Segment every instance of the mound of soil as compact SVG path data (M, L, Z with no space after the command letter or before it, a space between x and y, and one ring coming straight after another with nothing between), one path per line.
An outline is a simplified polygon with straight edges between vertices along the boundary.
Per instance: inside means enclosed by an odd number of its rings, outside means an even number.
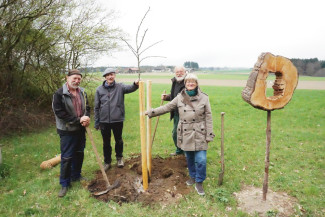
M292 216L295 212L294 206L297 202L297 200L283 192L274 192L268 188L268 192L266 196L266 201L263 200L263 195L262 188L258 188L250 186L245 186L241 191L234 194L237 199L238 203L238 208L243 211L248 213L251 215L256 215L256 212L260 216L270 216L272 212L275 215L280 217L283 216Z
M164 159L160 157L152 158L152 173L151 178L149 181L149 186L147 191L143 191L142 180L142 175L141 156L135 156L125 162L124 168L118 168L115 166L106 172L111 184L115 182L115 180L119 180L120 184L118 188L114 189L103 195L97 196L93 196L97 199L106 202L108 202L112 200L120 204L130 202L140 202L144 205L149 205L157 203L164 205L176 202L185 195L193 191L193 186L187 186L185 182L189 179L187 168L186 158L182 155ZM106 184L100 171L97 171L95 179L89 183L88 189L91 193L102 191L106 189Z

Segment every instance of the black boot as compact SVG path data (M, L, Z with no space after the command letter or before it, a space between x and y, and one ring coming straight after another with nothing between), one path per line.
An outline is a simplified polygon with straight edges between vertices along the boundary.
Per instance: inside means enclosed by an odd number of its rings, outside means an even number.
M58 195L58 197L64 197L66 194L68 190L68 187L62 187Z

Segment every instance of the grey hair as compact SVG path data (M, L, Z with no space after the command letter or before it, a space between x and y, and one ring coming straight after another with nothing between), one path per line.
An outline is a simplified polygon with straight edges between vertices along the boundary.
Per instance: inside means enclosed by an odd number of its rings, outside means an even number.
M188 80L194 80L198 85L198 79L197 75L196 75L193 73L188 73L185 78L184 81L185 85Z
M185 67L183 66L175 66L174 70L175 74L177 70L180 69L181 69L186 73Z

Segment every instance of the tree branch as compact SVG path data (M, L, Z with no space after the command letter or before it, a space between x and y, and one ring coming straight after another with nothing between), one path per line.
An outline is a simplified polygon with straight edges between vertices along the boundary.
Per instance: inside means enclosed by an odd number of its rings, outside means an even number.
M140 64L144 59L153 58L168 58L164 56L147 56L143 58L140 60Z
M136 51L125 39L121 38L120 39L125 42L130 49L137 58L137 52Z
M163 41L164 40L160 40L160 41L154 43L146 48L142 51L141 52L139 55L140 55L147 50L157 44Z
M136 35L136 45L138 48L138 35L142 24L145 18L149 12L150 10L150 6L147 11L143 17L138 27Z
M149 29L146 29L143 36L142 35L142 39L139 46L137 50L139 51L143 43L145 37L148 30Z

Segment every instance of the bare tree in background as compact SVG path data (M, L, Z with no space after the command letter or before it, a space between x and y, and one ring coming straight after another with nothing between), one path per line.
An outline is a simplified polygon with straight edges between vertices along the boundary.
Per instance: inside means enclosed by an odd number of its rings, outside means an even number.
M117 28L111 27L114 19L114 11L103 8L93 0L75 0L71 3L71 10L74 13L68 13L63 17L62 17L65 28L64 29L64 43L63 41L64 56L67 61L67 69L85 67L90 63L97 59L99 55L108 54L118 47L117 41L121 36L121 30Z
M158 57L161 58L167 58L163 56L144 56L143 58L143 53L152 47L163 41L163 40L158 41L152 44L145 48L142 48L144 40L148 30L148 28L145 30L141 38L139 35L139 31L140 33L141 27L143 22L150 10L150 6L147 11L143 17L138 27L135 40L136 40L135 47L132 46L125 38L121 37L121 40L124 41L135 56L137 60L137 64L139 72L138 74L140 79L141 70L140 65L143 60L150 58Z

